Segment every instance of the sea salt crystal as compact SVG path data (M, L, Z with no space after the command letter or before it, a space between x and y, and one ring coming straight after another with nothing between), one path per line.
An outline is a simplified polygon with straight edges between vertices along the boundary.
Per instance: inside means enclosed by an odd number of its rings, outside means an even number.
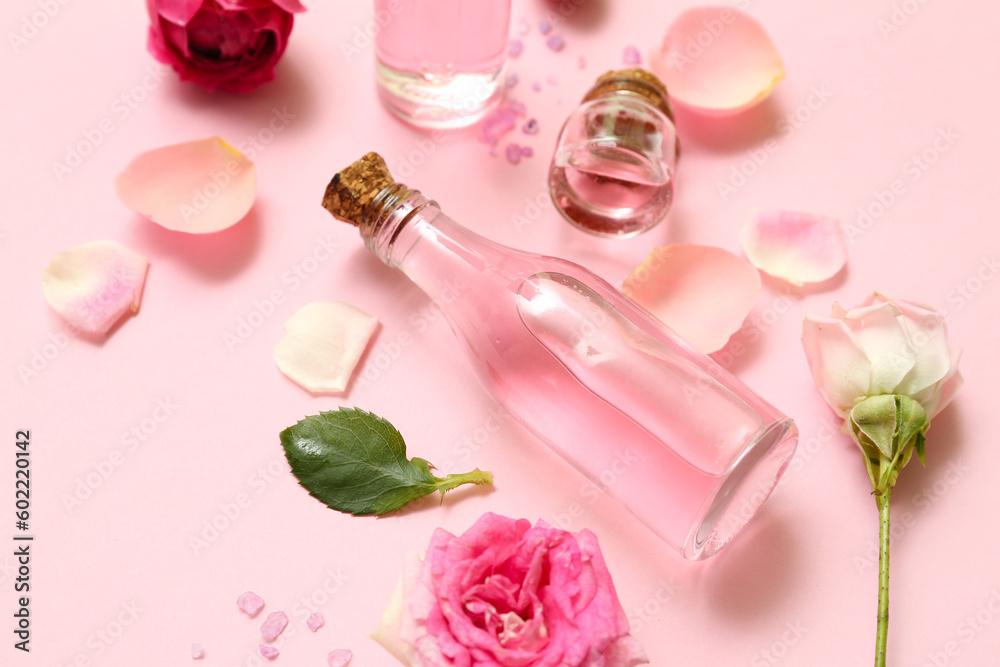
M508 54L512 57L518 57L523 51L523 42L519 39L510 40L508 47Z
M516 123L516 112L508 106L504 106L499 108L487 117L483 122L481 129L480 136L481 140L490 145L496 145L502 136L512 129L513 129Z
M240 609L253 619L260 611L264 607L265 603L263 599L253 592L247 591L238 597L237 604Z
M262 644L258 647L262 656L269 660L273 660L279 655L279 651L275 648L267 645Z
M581 55L578 59L578 65L579 69L585 69L587 64L586 58L585 57Z
M632 65L636 65L640 64L642 59L639 50L634 46L626 46L623 52L623 60L625 64Z
M509 107L518 115L523 117L526 113L526 107L524 103L520 101L515 100L510 102Z
M538 121L534 118L530 118L522 127L522 131L524 134L533 135L538 133L540 128Z
M507 76L506 81L506 87L511 88L515 86L519 82L519 78L517 74L512 72Z
M549 74L546 78L546 82L553 86L558 85L559 82L557 77L554 75Z
M204 657L204 647L200 644L196 643L191 645L191 655L192 659L199 660Z
M527 19L521 19L518 25L518 29L519 33L523 35L527 34L530 30L530 25Z
M558 35L553 35L546 40L546 45L552 50L556 52L560 51L564 48L565 44L565 40L562 36L557 34Z
M518 164L521 159L521 150L519 144L512 143L507 145L505 152L506 159L512 164Z
M306 622L307 627L313 632L315 632L325 624L325 620L322 614L317 611L309 616Z
M539 30L541 34L546 35L550 32L552 27L550 22L546 20L542 20L539 24Z
M338 649L328 653L328 667L346 667L350 661L353 655L351 651L347 649Z
M533 149L529 146L521 146L520 149L521 155L525 157L531 157L533 154Z
M536 91L540 91L542 87L540 81L537 81L537 80L532 82L531 86L532 90Z
M265 641L272 642L283 632L288 623L288 616L281 611L271 612L261 627L261 633Z

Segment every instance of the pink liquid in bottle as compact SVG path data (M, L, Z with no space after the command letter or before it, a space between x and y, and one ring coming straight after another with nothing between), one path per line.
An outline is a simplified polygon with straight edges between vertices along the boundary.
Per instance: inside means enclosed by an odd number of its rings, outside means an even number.
M381 100L390 110L406 122L424 128L456 128L473 124L485 116L501 99L503 91L503 66L505 61L511 0L375 0L376 20L380 27L376 40L377 80Z

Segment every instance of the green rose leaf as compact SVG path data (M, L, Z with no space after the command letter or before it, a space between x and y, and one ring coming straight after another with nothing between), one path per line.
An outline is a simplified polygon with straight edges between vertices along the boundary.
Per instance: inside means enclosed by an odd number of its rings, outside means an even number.
M413 501L435 491L444 492L462 484L488 484L493 482L491 473L476 469L469 473L436 477L430 472L431 464L420 458L407 459L404 439L388 421L357 408L341 408L307 417L281 432L280 438L293 474L310 494L333 509L355 515L382 515L399 509Z

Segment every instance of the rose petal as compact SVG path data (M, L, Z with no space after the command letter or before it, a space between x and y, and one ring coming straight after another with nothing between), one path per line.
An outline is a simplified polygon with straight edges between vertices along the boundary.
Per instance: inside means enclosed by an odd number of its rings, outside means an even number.
M300 13L306 11L306 7L298 0L273 0L274 4L290 13Z
M303 307L285 323L285 336L274 348L274 359L282 373L311 392L343 392L378 323L377 318L349 304L341 302L313 302Z
M74 328L91 333L104 333L128 311L134 312L138 310L148 265L145 257L116 242L100 241L83 244L67 250L57 252L43 274L42 286L46 299L52 308Z
M237 603L238 607L251 618L255 617L265 605L264 601L260 596L250 591L248 591L239 596Z
M384 611L377 628L369 636L382 646L400 662L405 665L412 664L414 653L413 646L402 637L404 616L410 616L404 606L404 597L408 601L421 569L421 558L417 552L410 551L405 554L403 571L398 580L389 603ZM408 634L407 639L411 638Z
M259 650L262 656L269 660L272 660L278 657L279 653L278 649L267 645L261 644L259 646Z
M959 388L964 384L964 379L958 369L958 364L961 357L960 349L952 356L952 365L947 375L942 378L940 382L926 389L921 393L912 397L923 405L929 420L939 413L951 402Z
M870 384L871 364L862 348L845 322L837 317L835 308L834 318L822 318L808 315L803 322L802 342L813 378L825 400L841 417L846 418L856 399L867 395Z
M231 226L243 218L251 208L255 197L256 175L254 163L219 137L205 139L166 146L145 152L134 158L115 180L116 194L123 204L168 229L190 233L206 233L218 231Z
M265 641L272 642L283 632L288 623L288 617L283 611L275 611L268 615L261 627L261 634Z
M765 99L784 76L783 64L774 44L763 28L755 19L735 8L712 6L690 9L680 14L668 30L660 50L653 54L651 65L654 71L666 85L671 99L698 111L717 114L732 113L749 107Z
M778 210L770 210L758 214L743 227L740 234L741 245L750 262L759 269L773 276L798 285L826 280L837 274L846 265L847 253L844 237L838 219L812 214Z
M907 374L915 367L916 359L915 348L903 325L903 319L898 307L889 301L881 300L869 306L852 309L846 312L844 322L850 329L871 364L870 383L866 394L871 396L888 393L895 393L896 388Z
M896 386L894 393L911 396L915 396L927 388L940 382L954 369L956 363L948 344L945 320L944 315L928 306L902 300L890 299L901 315L901 324L914 348L915 363L913 367Z
M761 280L758 271L743 259L721 248L688 244L677 244L653 249L648 260L624 281L622 292L649 310L665 324L695 347L704 352L712 352L722 348L732 334L738 330L753 307L761 290Z
M329 667L346 667L350 661L353 655L351 650L346 649L336 649L328 654L328 663Z

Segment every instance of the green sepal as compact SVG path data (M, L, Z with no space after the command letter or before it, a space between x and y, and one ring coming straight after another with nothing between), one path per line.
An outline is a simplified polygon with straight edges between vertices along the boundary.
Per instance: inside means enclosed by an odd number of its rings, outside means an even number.
M849 424L852 437L862 450L867 471L872 481L875 494L880 495L895 484L900 471L909 461L916 448L919 460L923 461L924 433L929 426L929 421L922 405L911 398L901 395L879 395L866 398L856 404L850 413Z

